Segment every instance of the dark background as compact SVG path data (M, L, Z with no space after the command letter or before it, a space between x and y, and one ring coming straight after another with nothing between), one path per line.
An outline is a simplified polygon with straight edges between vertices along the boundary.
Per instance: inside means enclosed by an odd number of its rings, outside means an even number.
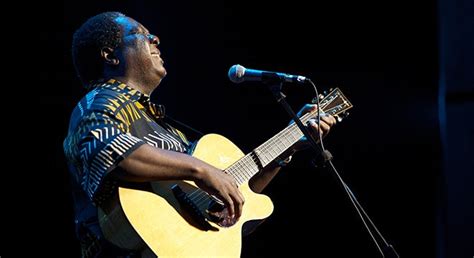
M334 163L359 200L388 241L394 245L401 257L472 257L472 249L472 208L462 200L472 204L472 160L472 108L472 34L467 41L461 39L472 32L472 17L472 5L466 1L402 1L292 1L287 3L242 1L225 3L150 1L65 1L62 12L43 7L36 24L40 47L34 57L49 64L38 68L40 84L47 85L39 94L40 109L48 114L37 118L41 124L39 155L45 166L32 180L44 186L38 201L42 211L33 216L38 236L31 251L46 249L62 257L79 257L79 251L73 230L73 216L67 170L62 151L62 142L65 136L70 112L85 93L74 73L70 52L72 33L89 17L103 11L120 11L140 22L161 39L160 47L168 75L153 95L154 102L165 104L170 115L206 133L218 133L227 137L247 153L285 127L289 118L263 85L253 82L235 85L226 78L230 65L239 64L251 68L305 75L313 80L321 91L338 86L354 104L349 117L334 127L324 143L334 156ZM279 174L265 191L275 203L274 214L251 235L243 239L243 257L272 257L278 255L329 257L381 257L348 199L329 170L310 168L311 151L294 156L293 162ZM292 107L298 109L313 98L312 88L286 84L284 90ZM460 111L451 112L462 118L450 128L450 108L454 104ZM42 238L40 232L47 232L54 237ZM455 138L448 138L448 130L455 132ZM459 149L449 141L464 144ZM462 150L462 155L454 154L453 150ZM453 173L451 163L459 166ZM456 85L457 89L450 91L450 85Z

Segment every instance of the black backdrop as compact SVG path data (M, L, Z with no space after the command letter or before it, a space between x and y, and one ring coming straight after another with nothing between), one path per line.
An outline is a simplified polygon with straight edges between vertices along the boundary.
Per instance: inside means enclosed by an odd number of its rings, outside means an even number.
M355 106L349 117L335 127L325 141L325 146L335 155L334 163L385 236L403 257L435 257L435 194L436 178L441 172L441 152L437 115L437 74L436 5L431 1L400 1L395 2L365 1L321 1L317 2L295 1L283 4L267 1L260 2L244 1L224 3L139 1L102 2L68 1L63 3L63 13L45 10L39 14L38 26L40 49L38 59L48 61L49 65L39 68L41 84L48 85L40 95L40 107L51 115L42 117L42 148L40 155L44 161L45 171L33 178L46 186L41 202L43 212L36 217L38 232L47 231L54 236L48 243L66 243L54 252L65 257L77 257L79 252L73 231L73 218L67 170L62 152L62 141L66 133L69 115L75 104L85 92L75 77L70 56L70 44L73 31L90 16L106 10L120 11L138 20L161 39L160 47L168 74L152 97L155 102L165 104L170 115L206 133L215 132L226 136L247 152L281 130L288 123L288 116L260 83L232 84L227 78L227 68L236 63L252 68L301 74L311 78L321 90L339 86ZM270 257L282 254L292 254L296 256L343 257L381 257L340 187L327 170L312 170L308 163L311 153L307 152L296 156L290 166L284 169L265 191L274 201L275 210L272 216L251 235L243 240L243 257ZM284 89L292 106L297 109L313 97L311 88L287 84ZM36 241L40 250L43 241Z

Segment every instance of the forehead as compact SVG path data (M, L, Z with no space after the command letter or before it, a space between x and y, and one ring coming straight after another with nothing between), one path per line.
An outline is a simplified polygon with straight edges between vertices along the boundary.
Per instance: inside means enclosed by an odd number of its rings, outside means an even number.
M133 19L129 17L125 17L121 16L123 17L118 17L114 20L122 27L124 34L125 35L130 34L138 32L148 32L148 30L141 24Z

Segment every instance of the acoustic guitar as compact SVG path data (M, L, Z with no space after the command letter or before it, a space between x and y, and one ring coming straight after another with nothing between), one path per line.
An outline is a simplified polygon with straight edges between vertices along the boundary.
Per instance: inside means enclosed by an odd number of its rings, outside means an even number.
M273 204L269 197L255 193L249 188L248 180L302 138L303 134L294 122L246 155L228 139L218 134L207 134L196 143L192 155L222 170L235 178L245 199L245 203L240 220L226 219L226 210L220 201L200 189L192 181L158 181L139 187L119 187L117 196L105 206L99 209L99 221L105 236L109 241L122 248L134 250L141 250L144 257L240 257L241 249L241 237L270 215L273 210ZM337 87L319 101L321 110L339 119L352 105ZM303 123L316 116L317 110L300 117Z

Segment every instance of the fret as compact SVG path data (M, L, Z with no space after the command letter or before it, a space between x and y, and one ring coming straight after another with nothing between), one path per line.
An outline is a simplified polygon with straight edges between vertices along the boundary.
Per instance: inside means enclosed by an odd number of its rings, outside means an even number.
M246 158L245 160L244 158L240 160L239 159L239 164L242 170L241 169L241 173L242 177L246 179L247 180L252 176L251 169L248 164L249 163Z
M248 180L259 171L257 163L259 162L253 159L258 159L258 157L254 155L252 154L254 153L250 153L245 156L245 157L241 159L243 162L246 168L246 170L244 171L246 174L246 179Z
M227 171L229 172L229 174L233 176L236 181L240 184L246 181L246 178L241 175L238 170L234 167L230 167Z
M248 180L252 175L251 171L251 167L249 165L249 160L248 156L246 156L239 161L241 161L241 165L243 169L242 173L243 173L246 180Z
M250 179L258 170L257 161L258 163L258 156L254 155L251 153L250 153L245 160L247 162L245 162L248 168L248 179Z
M262 148L257 148L255 149L254 150L254 154L257 159L255 162L256 163L258 163L258 161L263 164L267 162L267 160L266 160L264 155L260 154L267 152Z

